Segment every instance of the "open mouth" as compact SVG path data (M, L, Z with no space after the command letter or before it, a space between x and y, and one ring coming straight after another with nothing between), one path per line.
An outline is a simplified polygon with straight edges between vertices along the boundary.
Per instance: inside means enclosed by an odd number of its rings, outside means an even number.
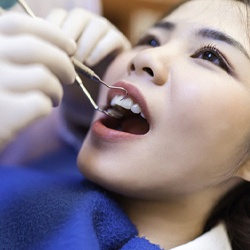
M107 127L111 129L132 134L140 135L144 135L145 134L149 131L150 127L148 122L144 115L140 106L130 98L128 97L124 98L124 96L116 95L115 95L110 102L109 106L105 109L109 112L117 114L122 118L118 119L112 118L107 118L103 120L103 124Z

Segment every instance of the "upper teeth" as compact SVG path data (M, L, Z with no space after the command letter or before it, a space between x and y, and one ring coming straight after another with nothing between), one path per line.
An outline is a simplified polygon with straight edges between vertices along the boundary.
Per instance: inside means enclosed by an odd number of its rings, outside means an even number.
M139 114L144 118L145 118L144 114L141 111L141 110L140 106L136 103L135 104L131 98L124 98L124 96L122 96L116 95L111 101L110 105L113 107L115 106L119 106L125 109L130 110L134 113L137 114L141 113Z

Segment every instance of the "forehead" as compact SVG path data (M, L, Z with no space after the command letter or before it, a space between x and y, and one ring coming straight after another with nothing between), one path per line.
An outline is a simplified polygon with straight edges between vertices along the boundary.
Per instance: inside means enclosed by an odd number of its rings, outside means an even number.
M194 28L200 28L204 27L214 29L222 32L227 34L240 42L250 51L249 38L250 32L247 32L248 14L250 14L250 10L249 6L246 8L245 4L234 0L192 0L185 3L178 8L169 15L162 20L167 21L174 23L177 27L184 27L185 29Z

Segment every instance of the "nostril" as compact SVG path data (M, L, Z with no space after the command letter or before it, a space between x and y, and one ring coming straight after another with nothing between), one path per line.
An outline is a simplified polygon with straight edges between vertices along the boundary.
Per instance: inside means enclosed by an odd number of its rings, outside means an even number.
M132 71L135 71L135 67L133 63L132 63L130 67L131 72Z
M148 67L144 67L143 70L144 71L148 73L151 77L154 77L154 73L152 69Z

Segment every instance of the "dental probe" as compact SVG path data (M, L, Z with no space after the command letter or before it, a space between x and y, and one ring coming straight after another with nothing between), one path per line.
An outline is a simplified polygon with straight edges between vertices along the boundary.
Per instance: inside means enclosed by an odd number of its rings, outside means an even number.
M101 79L95 72L75 58L71 57L72 62L75 67L76 71L85 75L88 78L97 82L98 82L111 89L116 89L124 91L126 94L125 96L129 95L126 89L122 87L114 86L109 85L102 80ZM88 91L84 85L80 77L77 72L76 73L76 81L83 92L90 102L94 108L94 109L114 118L120 119L122 118L122 114L118 112L116 112L112 110L105 110L100 108L93 99ZM34 18L36 17L35 15L28 5L24 0L0 0L0 15L2 11L1 8L6 9L12 7L17 1L27 14Z
M123 97L125 98L128 94L127 90L125 88L121 87L108 85L107 83L102 80L101 79L95 72L85 65L75 58L73 57L71 58L74 65L76 67L78 72L83 74L84 75L88 78L97 82L98 82L111 89L116 89L124 91L127 94Z

